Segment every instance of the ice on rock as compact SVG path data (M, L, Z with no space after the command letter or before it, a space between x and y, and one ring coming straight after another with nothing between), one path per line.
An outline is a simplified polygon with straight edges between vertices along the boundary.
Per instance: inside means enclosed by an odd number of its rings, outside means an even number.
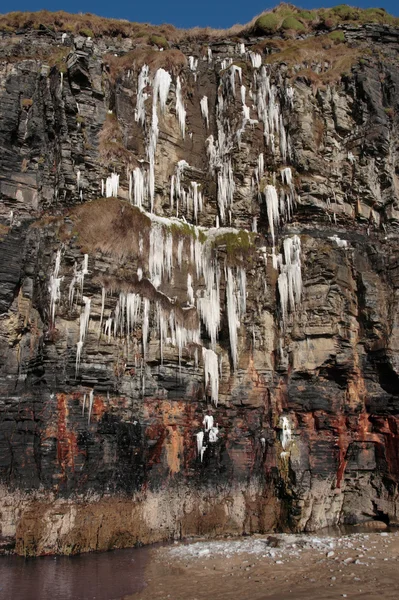
M60 285L63 278L58 276L60 268L61 260L61 250L59 249L56 253L55 263L53 272L50 277L49 287L50 299L50 321L52 325L54 325L55 317L55 311L56 305L60 300L61 297L60 292Z
M244 43L240 43L238 46L238 51L241 55L245 55L246 54L246 50L245 45Z
M211 349L202 348L204 366L205 386L205 390L207 390L209 385L210 390L210 394L212 402L217 406L218 400L219 378L218 357L216 353Z
M189 56L189 67L192 72L193 72L195 82L197 79L197 74L198 62L198 58L196 58L193 56Z
M209 128L209 113L208 100L207 96L205 96L201 99L200 103L201 113L206 123L206 127Z
M183 101L180 77L177 77L176 90L176 112L178 119L181 133L184 140L185 134L185 128L186 112Z
M335 233L333 236L329 237L329 239L335 243L340 247L344 248L348 248L348 242L345 240L340 239Z

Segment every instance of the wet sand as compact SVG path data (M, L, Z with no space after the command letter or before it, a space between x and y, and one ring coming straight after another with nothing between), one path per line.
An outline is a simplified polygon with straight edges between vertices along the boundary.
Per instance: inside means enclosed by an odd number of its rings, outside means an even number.
M283 547L275 549L275 556L259 553L239 552L232 554L230 550L234 541L225 542L227 550L214 552L211 543L205 542L192 553L193 545L184 546L180 545L152 550L144 572L146 588L139 593L125 596L125 600L217 600L305 599L336 599L346 597L350 599L397 599L399 594L399 533L384 533L362 534L334 539L328 538L321 544L310 542L310 547L303 547L296 553L299 544L293 549ZM255 544L268 544L265 535L260 538L251 538Z

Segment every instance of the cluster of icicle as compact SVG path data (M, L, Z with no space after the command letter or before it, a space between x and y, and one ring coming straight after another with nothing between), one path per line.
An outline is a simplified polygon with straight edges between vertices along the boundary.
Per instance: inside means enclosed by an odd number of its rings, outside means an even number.
M285 238L283 244L283 253L275 257L276 267L280 272L278 278L278 286L283 323L287 322L288 310L294 312L301 302L302 288L301 259L301 244L299 236L295 235L294 236Z
M166 110L166 105L172 83L172 77L165 69L159 68L152 79L147 64L143 66L138 76L135 120L142 126L146 133L146 152L149 165L148 174L143 168L137 167L130 176L130 185L129 196L131 201L137 206L142 207L145 200L149 197L151 211L153 213L155 192L155 168L156 152L159 134L159 113L164 114ZM178 75L175 85L175 109L182 137L185 138L186 128L186 110L184 104L181 80ZM152 108L150 125L147 132L146 113L146 102L149 96L147 89L152 85ZM198 62L190 56L190 67L195 75Z
M205 415L203 422L203 430L199 431L196 435L198 455L202 463L204 454L209 444L217 442L219 433L218 424L214 424L214 417L211 415Z
M292 172L290 167L285 167L281 172L282 183L287 187L281 187L279 195L276 188L276 177L273 173L273 184L266 185L264 189L264 193L270 232L273 244L273 254L276 236L276 231L279 226L282 219L287 221L292 217L295 200L295 189L292 180ZM258 161L258 166L255 170L253 181L258 185L264 171L263 162L263 155L261 154Z
M185 160L181 160L177 164L174 175L172 175L170 188L170 204L172 209L175 208L177 218L180 213L197 223L198 217L198 212L202 212L203 208L203 198L199 182L191 181L188 189L183 186L183 179L184 171L190 168L189 164Z
M107 198L112 197L118 197L119 179L119 174L113 173L108 177L107 177L106 181L102 180L101 185L101 194Z
M190 344L200 345L200 328L187 328L178 312L174 310L172 306L168 308L163 307L159 301L153 303L147 298L135 293L121 292L115 308L107 318L103 319L103 308L101 320L104 324L104 333L110 342L111 336L129 339L136 326L141 326L143 356L145 360L147 354L152 303L154 306L156 329L160 345L161 365L163 363L165 345L171 345L178 348L179 360L180 365L183 349ZM105 299L106 293L103 289L103 296Z

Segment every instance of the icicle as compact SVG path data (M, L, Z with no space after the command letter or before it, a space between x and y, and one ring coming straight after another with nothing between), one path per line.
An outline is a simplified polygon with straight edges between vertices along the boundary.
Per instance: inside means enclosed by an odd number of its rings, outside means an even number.
M241 55L245 55L246 52L245 45L244 43L240 43L239 46L239 52Z
M89 406L88 419L88 423L89 425L90 421L92 411L94 395L94 390L91 390L89 396Z
M81 174L80 170L77 170L76 176L77 178L77 190L79 193L80 185L80 180Z
M265 193L267 212L270 231L272 238L274 247L275 241L275 228L279 223L279 204L276 189L273 185L267 185L265 189Z
M217 424L214 426L209 430L209 443L216 443L218 439L219 430Z
M197 80L197 73L196 73L198 65L198 58L192 57L194 56L189 56L189 67L192 72L193 72L195 81Z
M262 58L261 54L250 51L249 55L250 57L251 63L253 68L260 68L262 64Z
M143 357L145 360L147 353L148 338L149 330L149 322L150 304L150 300L144 297L143 306L144 304L143 313L142 338L143 353Z
M214 420L213 416L211 415L205 415L203 421L204 428L205 432L207 432L213 428Z
M188 299L190 304L193 305L195 304L194 297L194 290L192 284L192 277L190 273L188 273L187 278L187 293Z
M281 272L278 278L278 285L283 322L285 322L288 314L288 303L291 311L295 311L297 307L301 302L302 288L301 261L301 244L300 239L296 234L291 238L286 238L283 245L284 249L284 259L285 265L281 260L279 265Z
M212 55L212 51L210 47L208 47L207 52L208 58L208 62L211 63L213 59Z
M281 424L282 432L281 443L284 450L285 450L291 445L292 441L292 432L290 423L287 417L283 416L282 418L281 416Z
M227 267L226 295L227 305L227 311L229 331L231 354L234 370L236 370L238 357L237 348L237 330L240 325L238 314L237 300L236 287L231 267Z
M186 109L185 111L182 95L180 77L177 77L176 90L176 115L177 113L180 128L183 140L185 136L185 129ZM194 57L189 57L192 58Z
M82 415L83 416L84 416L86 401L86 394L84 394L83 399Z
M50 294L50 321L51 325L54 325L55 317L55 311L56 305L60 300L61 297L60 292L60 285L63 278L58 277L60 268L61 258L61 250L59 249L56 253L55 263L53 272L51 276L48 289Z
M153 87L153 105L157 105L158 96L161 109L161 113L165 111L166 103L172 79L170 74L166 71L161 68L157 70L154 78Z
M218 400L219 379L218 360L217 354L213 350L204 348L202 350L204 365L205 387L206 392L209 383L210 388L210 392L212 402L217 406Z
M202 117L203 117L206 123L206 127L209 128L209 115L208 100L207 96L205 96L201 99L200 104Z
M236 93L235 92L235 77L236 73L238 74L240 83L242 82L242 71L241 67L238 66L233 64L230 69L230 83L232 92L234 97L235 97Z
M101 309L100 324L99 329L101 335L102 326L104 311L105 301L106 295L106 291L104 287L102 287L102 296Z
M80 331L79 340L77 344L76 365L76 374L78 373L80 364L81 354L85 337L87 332L90 316L91 299L87 297L83 296L84 307L80 315Z
M151 212L153 212L155 191L155 156L159 133L158 124L157 105L158 97L162 113L164 112L171 83L171 78L170 74L161 68L156 71L153 83L153 93L152 120L147 149L147 153L149 160L149 189L151 205Z
M136 167L133 172L133 183L134 205L140 208L143 208L144 201L146 196L146 192L145 177L143 171L138 167Z
M145 102L148 97L148 95L145 90L149 84L149 67L144 64L138 78L138 87L136 104L135 115L135 121L138 122L143 127L145 123Z
M220 326L220 271L219 267L209 256L204 261L203 270L205 285L204 296L197 299L197 304L199 313L209 335L211 340L212 347L216 347L216 341Z
M203 446L204 433L205 432L201 431L196 434L197 442L197 449L198 455L201 459L201 463L202 462L203 452L202 454Z
M120 176L115 173L114 173L109 177L107 178L106 183L106 192L105 194L107 198L110 197L118 197L119 177Z

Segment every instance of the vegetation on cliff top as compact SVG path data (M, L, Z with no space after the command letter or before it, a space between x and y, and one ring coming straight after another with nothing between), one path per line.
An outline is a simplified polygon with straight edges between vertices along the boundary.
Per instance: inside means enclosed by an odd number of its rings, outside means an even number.
M291 4L282 3L273 9L264 12L245 25L236 25L226 30L196 27L188 30L180 29L168 24L156 26L145 23L136 23L121 19L109 19L90 14L70 14L64 11L52 12L43 10L36 12L11 12L0 16L0 31L11 32L27 29L44 29L82 35L87 37L118 36L126 38L143 39L147 43L158 47L167 48L169 44L185 39L207 39L251 35L267 35L279 33L286 36L290 34L311 33L322 29L333 30L341 25L349 24L360 25L368 23L386 24L399 27L399 18L391 15L381 8L362 9L342 4L333 7L310 10L303 10Z

